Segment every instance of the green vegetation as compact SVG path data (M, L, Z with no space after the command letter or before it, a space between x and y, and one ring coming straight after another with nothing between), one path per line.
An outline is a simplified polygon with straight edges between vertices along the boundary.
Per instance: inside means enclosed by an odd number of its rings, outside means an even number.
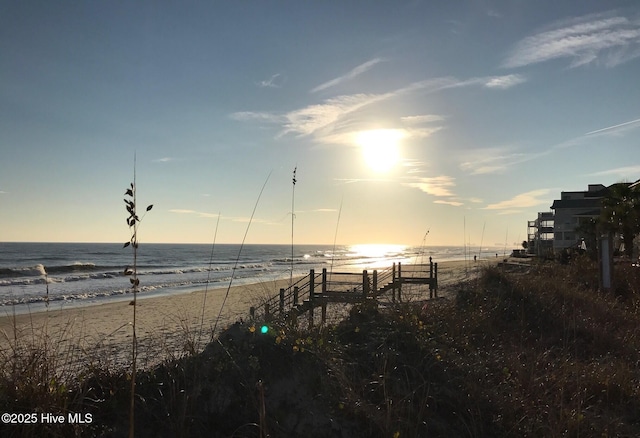
M262 334L263 321L239 322L228 328L201 353L168 359L159 367L138 371L136 391L136 436L319 437L518 436L640 436L640 269L617 267L614 289L607 295L598 291L597 268L586 258L580 258L565 266L550 264L533 265L528 273L507 273L498 268L486 269L478 278L455 287L455 295L448 299L383 306L370 302L354 306L346 319L334 326L301 331L291 320L269 322L267 332ZM92 424L1 425L1 436L126 436L128 429L129 376L125 370L104 370L95 362L73 377L51 362L51 345L34 345L32 349L13 349L1 357L0 409L4 412L92 413Z
M597 258L598 237L603 234L610 234L619 237L624 244L624 250L621 255L631 258L634 254L634 240L640 233L640 186L632 187L630 183L621 182L614 184L607 188L606 193L602 200L602 209L599 217L593 218L587 217L581 218L576 231L586 244L588 253L593 260Z
M135 395L137 364L138 347L136 329L137 299L137 295L140 283L138 276L137 265L137 258L139 245L138 236L138 228L141 221L137 213L136 196L135 157L134 158L134 176L133 181L126 190L124 202L128 213L127 222L131 235L129 240L124 244L123 248L131 246L133 253L133 263L131 267L125 268L124 274L130 276L130 282L132 286L133 299L130 303L133 307L132 338L132 350L130 378L130 405L129 422L130 426L129 437L133 438L134 434L135 400ZM145 210L145 214L152 209L153 205L149 205Z
M609 187L607 195L602 202L603 209L600 217L597 222L604 231L619 234L625 244L625 256L632 257L633 250L633 242L635 238L640 232L640 189L631 187L629 183L618 183Z

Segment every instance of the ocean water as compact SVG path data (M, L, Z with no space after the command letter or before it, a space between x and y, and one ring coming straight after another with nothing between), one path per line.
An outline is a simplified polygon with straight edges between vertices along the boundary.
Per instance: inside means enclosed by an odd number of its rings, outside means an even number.
M426 263L431 255L435 261L462 260L480 253L479 248L473 249L452 246L446 247L410 247L399 245L364 245L342 246L324 245L295 245L292 252L291 245L244 245L222 244L141 244L138 251L137 266L140 282L139 298L164 294L184 293L197 290L227 287L230 282L235 285L283 279L308 274L310 269L330 269L336 272L353 272L390 266L392 262L415 263ZM67 306L89 305L114 300L127 300L131 298L131 284L123 272L134 263L132 249L109 243L32 243L0 242L0 312L5 313L43 310L48 306L55 309ZM488 255L499 251L494 248L483 248L481 252Z

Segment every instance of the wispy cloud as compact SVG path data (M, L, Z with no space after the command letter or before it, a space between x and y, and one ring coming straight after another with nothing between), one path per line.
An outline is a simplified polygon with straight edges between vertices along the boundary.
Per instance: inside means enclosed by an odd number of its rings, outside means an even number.
M426 114L422 115L404 116L399 119L404 123L412 125L420 124L424 124L444 121L446 119L443 116L434 114Z
M284 76L279 73L275 73L277 74L272 75L269 79L261 81L257 83L258 86L264 88L281 88L283 85L285 78Z
M487 210L511 210L530 207L547 203L550 205L551 201L548 196L552 189L539 189L520 194L510 199L496 203L487 205L484 209Z
M210 213L187 209L170 209L169 212L177 214L192 215L199 217L206 218L218 218L218 215L223 220L234 222L243 223L257 223L269 225L281 225L271 221L254 217L244 217L222 216L217 213Z
M635 129L640 128L640 119L637 119L621 123L589 132L562 142L553 146L547 153L551 153L555 149L560 149L579 146L583 144L593 137L604 136L621 136L627 132Z
M488 78L484 85L487 88L505 90L520 84L526 82L526 78L524 76L516 74L512 74L508 75L502 76L497 76Z
M606 134L617 134L623 131L640 127L640 119L636 119L631 121L626 122L603 128L586 133L585 136L597 135Z
M231 114L230 117L235 120L240 121L260 121L272 123L281 123L285 121L284 117L268 112L264 112L244 111L242 112L236 112Z
M409 187L416 188L428 194L438 197L451 197L455 196L451 190L455 185L455 178L442 175L443 176L431 177L418 177L413 181L401 183L403 185Z
M640 55L640 23L611 13L604 13L584 16L555 23L548 29L527 37L516 44L503 64L504 67L514 68L560 58L572 58L571 68L598 61L610 67L626 62Z
M1 190L0 189L0 194L7 194L8 192Z
M432 201L437 204L441 204L455 206L460 206L464 205L464 203L457 201L438 200Z
M628 178L631 180L635 181L640 178L640 165L634 165L632 166L627 166L591 173L590 176L616 176L620 178Z
M391 97L390 93L386 94L363 94L345 95L332 98L326 100L321 104L310 105L300 109L289 112L284 116L286 120L283 127L282 135L292 133L303 136L313 134L326 127L337 122L342 117L358 110L364 107Z
M338 211L336 209L328 208L321 208L312 210L314 212L319 212L323 213L330 212L334 212Z
M512 152L511 148L501 147L487 148L475 150L468 150L464 152L465 160L460 164L460 168L464 171L474 175L497 173L503 172L518 164L523 163L538 157L540 154L523 153L517 152Z
M311 93L315 93L337 85L341 83L352 79L364 73L370 69L377 64L384 60L380 58L374 58L364 63L359 65L351 70L347 73L339 77L335 78L320 85L310 90Z
M161 158L153 160L153 162L157 162L164 163L172 161L174 161L174 158L170 157L165 157Z
M201 212L193 210L187 209L170 209L169 212L177 214L195 215L195 216L207 218L216 218L220 215L212 213Z
M256 121L281 125L282 129L278 136L293 134L301 137L306 136L313 136L317 142L328 144L343 144L359 130L355 127L363 122L353 115L366 107L394 98L421 93L428 94L448 89L475 86L483 86L492 81L500 81L502 77L476 77L468 79L459 79L452 77L438 77L415 82L403 87L384 93L362 93L338 96L326 99L320 103L313 104L281 114L266 112L243 111L230 114L232 119L240 121ZM441 126L406 128L407 134L414 137L427 137L443 127ZM438 121L440 116L424 115L405 118L403 123L416 124Z

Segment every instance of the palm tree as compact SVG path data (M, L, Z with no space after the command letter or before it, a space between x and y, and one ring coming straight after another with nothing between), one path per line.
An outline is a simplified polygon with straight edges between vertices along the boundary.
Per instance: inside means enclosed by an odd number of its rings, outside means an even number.
M640 190L628 183L616 183L609 187L605 196L602 201L602 212L599 221L602 231L617 233L621 236L624 243L625 255L631 258L633 250L633 240L640 232Z

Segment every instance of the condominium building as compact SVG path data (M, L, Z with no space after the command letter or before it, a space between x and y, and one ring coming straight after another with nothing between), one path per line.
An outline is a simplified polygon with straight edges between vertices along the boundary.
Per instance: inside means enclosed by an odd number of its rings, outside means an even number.
M554 201L551 208L554 212L553 245L553 250L557 251L565 248L576 247L580 244L580 236L575 232L581 222L599 217L601 212L601 202L607 190L606 186L599 184L588 185L588 191L581 191L561 192L561 198Z
M554 216L553 212L539 212L537 219L528 222L528 253L540 256L546 255L553 251L554 229Z

